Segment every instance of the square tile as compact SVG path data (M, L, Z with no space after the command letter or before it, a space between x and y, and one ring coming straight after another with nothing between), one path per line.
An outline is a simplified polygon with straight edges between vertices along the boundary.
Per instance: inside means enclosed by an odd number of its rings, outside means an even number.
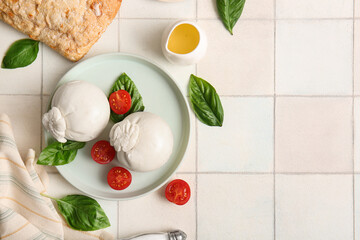
M283 97L278 97L276 101L275 152L275 164L277 172L352 172L353 167L352 158L352 99L336 97L332 98Z
M360 95L360 20L358 19L354 21L354 45L354 94L359 95Z
M189 239L196 239L196 208L195 210L196 193L195 174L176 174L173 179L178 178L185 180L190 186L192 195L189 201L185 205L179 206L169 202L165 197L165 186L154 192L143 197L127 201L119 201L119 226L118 224L119 234L118 238L123 238L147 232L165 232L180 229L186 233Z
M352 34L352 20L300 20L282 21L277 21L276 36L276 94L283 94L314 95L337 94L352 94Z
M30 65L23 68L11 69L0 69L0 94L40 94L41 90L41 86L42 54L42 44L39 44L39 50L38 55L35 61ZM29 37L19 32L3 22L0 21L0 31L1 35L0 40L0 57L1 63L6 52L12 43L18 40L22 39L29 38Z
M274 18L274 0L252 0L250 1L246 1L243 12L240 19L270 19ZM216 4L216 0L198 0L198 19L215 19L219 18Z
M353 239L357 240L360 240L360 176L359 174L355 174L354 179L354 191L355 209L354 208L355 216L355 238Z
M184 95L188 95L188 84L190 75L195 73L196 69L195 65L185 66L174 65L167 61L164 56L161 49L161 39L163 32L168 25L169 25L175 22L171 20L138 20L134 19L130 20L120 19L120 51L135 54L146 57L151 61L156 63L171 74L180 87Z
M276 193L276 225L276 240L318 240L322 239L331 240L353 240L353 191L352 175L276 175Z
M47 194L51 196L56 198L60 198L64 197L68 195L76 194L80 194L84 195L84 193L74 187L68 182L58 173L53 173L49 174L49 182L49 186L47 189ZM109 219L111 226L105 229L104 230L111 234L116 238L117 234L118 218L117 208L118 210L117 201L109 201L96 198L92 197L100 204Z
M120 18L157 18L155 19L168 18L176 19L180 18L183 19L196 18L196 0L187 0L169 3L165 1L167 0L162 1L154 0L138 0L136 1L123 1L120 11Z
M100 54L115 52L118 52L119 44L119 21L118 19L114 19L111 24L107 27L106 31L102 34L100 38L91 48L88 53L84 56L84 60Z
M43 85L43 94L51 94L54 90L56 85L63 75L69 70L77 64L70 61L65 58L50 48L44 45L44 63L43 76L44 80ZM93 46L85 57L82 61L89 58L99 54L113 52L118 52L118 21L116 18L108 27L104 34L101 37Z
M355 10L354 9L355 15L355 17L358 18L360 17L360 0L354 0L354 4Z
M40 96L24 96L20 95L14 96L4 96L0 95L0 112L8 115L11 121L13 129L15 140L20 153L24 159L27 155L28 149L32 148L36 151L36 155L38 155L40 150L40 144L41 140L40 133L40 117L41 111Z
M219 20L202 20L198 22L207 34L208 40L208 47L206 55L198 64L197 72L199 77L203 78L211 82L220 94L225 95L258 95L273 94L274 88L274 25L273 21L265 21L246 20L238 22L234 30L234 36L230 35Z
M354 98L354 171L360 173L360 99L359 97L355 97L357 98Z
M55 87L58 82L65 73L71 68L76 65L75 64L58 53L49 47L45 45L43 46L44 54L43 59L44 57L43 76L43 94L52 94L52 93L55 89Z
M198 160L199 164L198 171L242 172L273 172L273 123L274 119L273 114L273 98L257 98L247 97L243 98L237 97L221 97L224 110L224 122L222 127L210 127L199 122L198 125Z
M276 0L276 14L277 18L353 18L353 0L315 0L317 1L309 0L304 0L300 1L296 0Z
M273 175L242 175L224 174L220 175L210 174L200 174L198 177L198 239L214 240L225 239L245 239L268 240L274 239L274 233L273 185Z

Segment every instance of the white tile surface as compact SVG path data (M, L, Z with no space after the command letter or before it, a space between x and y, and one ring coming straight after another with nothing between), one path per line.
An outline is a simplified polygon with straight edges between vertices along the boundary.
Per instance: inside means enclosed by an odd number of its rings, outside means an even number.
M240 21L235 27L233 36L229 34L220 21L216 20L202 20L198 22L202 28L206 31L208 39L208 50L203 60L198 63L198 76L211 82L220 94L229 95L256 95L273 94L274 86L274 53L273 49L274 43L274 26L273 21L254 21L256 20Z
M27 156L28 149L32 148L36 151L36 155L38 155L40 150L40 143L41 139L40 134L40 116L41 112L40 99L38 96L27 96L17 95L19 96L0 95L0 112L8 115L11 121L13 129L15 140L20 153L23 158Z
M352 40L353 36L352 29L352 20L297 20L285 21L277 21L276 34L276 94L297 94L314 95L337 94L352 94Z
M84 193L75 188L64 179L60 174L56 173L51 173L53 174L49 174L50 183L48 189L47 188L48 195L49 195L56 198L60 198L64 197L68 195L77 194L84 194ZM107 216L109 219L111 226L105 229L103 229L110 233L116 238L117 234L117 224L118 226L117 217L117 211L118 207L116 201L108 201L100 199L94 198L98 202L105 212Z
M32 64L28 66L23 68L11 69L0 69L0 94L40 94L41 90L42 58L42 44L40 44L37 58ZM0 60L2 61L3 57L10 46L14 41L29 37L17 31L4 23L0 21Z
M357 173L354 177L354 190L355 210L355 225L354 223L355 229L355 240L359 240L360 238L360 175L358 174Z
M185 180L189 185L191 189L191 198L185 205L179 206L169 202L165 197L164 190L165 192L165 186L161 188L157 191L140 198L129 201L119 201L119 238L129 237L130 236L148 232L156 232L171 231L179 229L185 232L189 239L195 239L196 231L196 219L195 206L196 192L195 175L191 174L176 174L173 179L178 178Z
M276 0L276 14L277 18L352 18L353 14L353 0L315 0L317 1L309 0L304 0L300 1L296 0Z
M198 142L199 146L198 151L199 164L198 171L243 172L271 172L273 168L273 98L245 98L221 97L224 110L224 122L222 127L209 127L199 122L198 127Z
M188 95L188 84L190 75L195 73L196 69L195 65L185 66L180 66L172 64L166 60L161 50L161 37L163 32L167 26L174 23L174 20L126 20L120 19L120 51L139 55L149 59L158 64L168 71L182 89L184 95Z
M275 154L275 164L277 172L352 172L352 98L332 98L282 97L276 99Z
M117 52L119 47L119 42L118 38L119 34L118 35L119 29L119 21L115 18L112 23L108 26L106 30L101 36L99 40L94 44L90 50L87 55L84 56L84 60L97 55L107 53L113 52Z
M214 240L225 239L243 239L272 240L274 235L273 232L274 228L273 219L273 177L270 175L224 175L202 174L198 176L198 239Z
M353 240L353 214L352 175L276 175L276 198L276 240L317 240L321 239L332 240Z
M360 20L358 19L354 21L354 65L354 94L359 95L360 95Z
M357 96L354 100L354 171L360 173L360 98L358 97Z
M251 0L246 2L243 12L240 19L272 19L274 16L274 0ZM216 0L198 0L198 19L214 19L219 18L216 5Z
M44 57L43 70L43 94L51 94L54 90L57 83L66 72L76 64L72 62L71 62L49 47L45 45L43 46L44 54L43 59Z
M186 96L190 73L210 81L220 94L225 111L225 122L222 128L204 126L191 114L192 128L191 143L185 159L176 176L189 182L192 189L192 197L189 203L181 207L169 203L164 197L164 188L139 199L128 201L99 201L110 218L112 225L110 231L119 238L150 231L165 231L179 228L187 232L189 240L226 240L231 239L258 240L360 240L360 78L360 0L248 0L241 18L234 29L234 36L230 35L218 17L215 0L183 0L176 3L167 3L156 0L123 1L120 13L84 59L103 53L120 51L143 56L158 64L170 73ZM7 70L0 69L0 112L8 113L13 123L16 140L23 156L30 146L40 153L41 133L41 90L43 86L43 112L58 80L75 64L67 60L48 47L42 46L37 60L30 66L23 69ZM165 59L161 51L160 38L165 28L179 19L190 19L198 22L207 34L209 45L206 56L199 64L184 67L171 64ZM79 192L63 179L53 167L46 170L51 173L51 194L58 197ZM13 41L25 36L0 21L0 54L4 53ZM355 40L353 49L352 3L355 7ZM276 170L287 174L276 174L275 187L273 180L274 152ZM352 169L356 171L353 203ZM276 105L274 118L274 83L276 84ZM352 109L352 92L356 95L353 116ZM276 211L274 207L274 187L276 188ZM353 216L355 220L355 239L353 237ZM327 95L345 95L348 97L332 97ZM274 119L275 123L275 147L274 142ZM355 217L352 211L355 204ZM312 174L301 172L318 172Z
M176 19L180 18L183 19L196 18L196 0L185 0L176 2L168 3L163 1L155 0L137 0L135 1L123 1L120 13L120 18L157 18L155 19L168 18Z

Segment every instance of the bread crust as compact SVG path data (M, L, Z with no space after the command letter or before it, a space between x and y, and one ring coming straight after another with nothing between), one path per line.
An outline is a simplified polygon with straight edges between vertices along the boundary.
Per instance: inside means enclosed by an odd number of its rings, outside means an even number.
M43 42L67 58L72 61L78 61L89 51L91 47L100 37L115 17L121 5L121 0L0 0L0 19L27 35L31 38Z

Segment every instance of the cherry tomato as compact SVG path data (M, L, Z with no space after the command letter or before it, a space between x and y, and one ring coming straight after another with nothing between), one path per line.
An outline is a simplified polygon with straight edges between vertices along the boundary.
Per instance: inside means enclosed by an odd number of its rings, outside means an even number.
M117 91L112 93L109 98L109 103L112 110L114 112L117 114L124 114L130 110L131 106L131 97L129 93L127 91L123 90L119 90Z
M165 195L168 200L178 205L182 205L186 204L189 200L191 195L190 187L189 187L188 183L183 180L179 179L175 179L168 184L165 191Z
M114 159L116 153L115 149L111 146L109 142L107 141L101 140L103 141L99 141L94 144L91 150L91 155L94 161L95 161L100 164L106 164L110 162Z
M121 190L125 189L130 185L132 180L132 176L130 172L126 169L121 167L113 167L109 172L107 178L108 183L110 187L116 190Z

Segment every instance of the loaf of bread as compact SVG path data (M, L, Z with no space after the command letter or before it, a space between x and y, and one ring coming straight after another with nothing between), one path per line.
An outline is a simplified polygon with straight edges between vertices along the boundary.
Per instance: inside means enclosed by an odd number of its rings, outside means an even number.
M121 0L0 0L0 19L9 24L16 29L24 33L33 39L43 42L70 60L77 61L83 57L106 29L115 17L121 5Z

